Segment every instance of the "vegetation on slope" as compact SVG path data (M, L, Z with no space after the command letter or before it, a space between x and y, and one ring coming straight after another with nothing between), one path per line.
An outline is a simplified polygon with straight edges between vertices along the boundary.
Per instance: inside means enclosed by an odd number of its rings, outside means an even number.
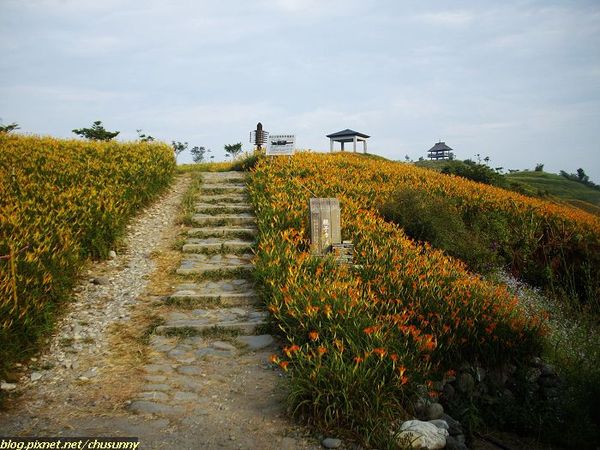
M123 231L127 221L139 208L150 201L171 182L175 167L172 149L164 144L140 143L90 142L0 134L0 371L31 348L52 323L53 314L71 286L82 260L88 257L105 257Z
M409 239L400 228L387 222L375 212L375 205L396 189L399 183L426 183L431 172L409 166L366 159L352 155L318 155L300 154L292 158L260 162L252 178L251 195L257 212L259 235L256 270L270 310L289 343L279 364L292 373L291 404L296 414L311 419L324 428L339 427L352 430L373 445L389 445L389 431L396 420L410 416L411 401L419 386L430 386L430 395L437 396L432 383L452 373L461 363L477 361L489 367L520 361L539 350L538 322L534 319L525 319L512 296L503 287L489 283L467 271L462 263L427 245L420 245ZM331 259L310 257L308 237L308 198L315 197L339 197L342 207L342 236L355 244L355 268L336 265ZM447 178L438 176L438 183Z
M600 215L600 190L594 189L579 182L564 177L560 175L553 174L540 171L523 171L505 175L506 179L510 183L511 189L533 196L542 196L549 197L558 201L563 201L569 204L585 210L596 215Z

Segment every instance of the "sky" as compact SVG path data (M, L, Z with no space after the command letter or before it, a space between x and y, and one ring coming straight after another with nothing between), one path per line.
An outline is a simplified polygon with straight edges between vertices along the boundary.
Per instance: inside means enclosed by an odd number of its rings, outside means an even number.
M508 169L532 169L541 162L549 172L585 170L593 181L600 182L600 59L600 1L596 0L414 0L222 0L218 1L148 0L0 0L0 119L3 124L18 123L22 132L73 138L72 128L89 127L97 119L109 130L120 130L119 140L135 140L138 130L169 143L174 140L211 149L216 161L224 159L223 145L240 142L250 151L249 134L260 120L271 134L296 134L297 148L329 151L328 134L348 128L370 135L369 152L398 160L423 158L436 141L446 141L458 159L490 157L490 166ZM190 161L190 154L183 154L179 162Z

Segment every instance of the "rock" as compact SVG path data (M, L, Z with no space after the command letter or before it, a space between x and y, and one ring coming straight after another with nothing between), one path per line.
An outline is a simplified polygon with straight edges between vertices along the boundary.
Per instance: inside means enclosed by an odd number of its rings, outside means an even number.
M114 250L110 250L108 255L110 259L115 259L117 256L116 252Z
M235 351L237 348L233 345L227 342L220 341L216 341L211 344L211 347L217 350L224 351Z
M268 335L248 336L238 336L237 341L247 346L251 350L256 351L267 347L271 345L275 342L273 336L266 334Z
M472 375L468 373L464 372L460 374L457 380L457 389L463 393L471 393L473 390L475 385L475 381Z
M556 373L554 367L548 364L543 364L541 368L541 376L554 376Z
M326 438L322 440L321 444L326 448L330 449L334 449L340 447L342 443L340 439L334 438Z
M543 362L541 358L537 356L534 357L533 356L529 364L533 367L540 368L543 366Z
M462 435L463 433L462 427L460 423L449 415L444 413L441 418L441 420L445 421L448 425L449 426L448 431L451 436Z
M172 406L145 400L133 401L129 406L129 409L135 412L143 414L163 414L184 413L184 408L176 406Z
M91 279L91 283L97 285L107 285L109 284L109 280L107 277L103 277L102 276L98 277L95 277Z
M1 384L0 382L0 390L7 391L12 391L12 390L16 389L17 385L13 383L2 382Z
M555 376L540 376L537 381L539 385L546 388L550 388L558 386L560 383L559 379Z
M197 401L199 396L195 393L191 392L180 391L178 391L174 393L174 401L179 402Z
M446 439L446 445L445 449L450 450L468 450L468 448L463 441L462 444L457 438L452 436L448 436Z
M442 394L443 398L447 400L452 400L455 394L455 389L452 385L447 383L444 387Z
M437 403L432 403L427 407L427 411L426 415L428 420L431 421L431 420L440 419L444 412L444 408L441 404L436 402Z
M42 377L42 373L38 372L32 372L30 376L30 380L33 382L40 380Z
M181 366L176 370L180 373L184 375L200 375L202 374L202 370L198 367L194 366Z
M398 437L398 442L401 446L412 445L413 448L418 448L423 447L429 450L441 449L445 447L448 434L447 430L438 427L428 422L424 422L417 420L405 421L401 426L401 431Z
M447 422L444 420L440 419L436 419L434 420L430 420L429 423L431 423L439 428L442 428L446 430L449 430L449 426Z

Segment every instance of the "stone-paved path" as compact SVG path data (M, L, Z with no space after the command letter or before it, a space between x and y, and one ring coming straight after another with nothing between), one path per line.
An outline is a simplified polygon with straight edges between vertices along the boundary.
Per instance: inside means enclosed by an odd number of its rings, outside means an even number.
M147 315L158 316L146 348L138 350L146 355L139 364L121 372L115 369L120 363L114 352L135 353L134 349L119 349L119 344L78 363L78 370L88 377L74 372L72 365L53 368L51 355L41 356L47 367L42 378L21 388L21 398L16 398L8 410L0 413L0 435L57 436L139 436L143 449L316 449L322 446L303 429L290 422L285 412L285 393L280 372L270 365L267 358L279 348L275 338L265 333L267 314L259 303L252 281L252 246L256 232L252 210L247 202L243 173L220 173L203 173L203 183L193 219L196 227L185 230L187 237L181 248L180 263L173 273L154 273L150 278L161 278L161 286L168 286L169 296L147 293L145 302L125 303L135 311L118 314L118 326L102 326L102 333L114 334L128 326L135 330L135 318ZM168 253L176 235L174 222L162 220L155 221L157 229L144 229L143 233L166 233L169 242L147 251ZM121 267L116 264L104 271L101 283L119 279ZM84 297L74 311L83 310L90 321ZM71 322L82 324L84 334L87 326L75 316ZM144 236L134 229L132 233L138 240ZM117 342L109 336L97 341ZM133 277L148 278L146 274L136 273ZM169 271L159 265L158 271ZM45 379L54 380L46 385Z

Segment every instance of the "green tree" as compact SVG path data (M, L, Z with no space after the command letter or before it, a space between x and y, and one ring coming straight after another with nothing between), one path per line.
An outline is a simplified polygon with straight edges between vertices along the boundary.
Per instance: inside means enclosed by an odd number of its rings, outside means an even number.
M196 163L200 163L204 161L205 154L210 152L210 150L206 150L205 147L201 146L201 147L196 146L191 149L190 153L192 154L193 161Z
M226 155L230 156L234 159L242 150L242 144L241 142L236 144L225 145L224 148Z
M174 151L176 162L179 155L183 152L188 148L188 143L186 142L182 143L178 141L172 141L172 146Z
M102 121L94 121L91 128L72 129L72 132L80 136L90 140L105 141L109 141L116 137L120 133L119 131L113 132L106 130L102 125Z
M15 130L20 128L18 124L14 123L6 125L1 125L0 123L0 133L8 133Z
M543 172L544 164L542 163L538 163L535 167L535 172Z
M149 135L143 134L142 133L142 129L137 129L136 131L141 142L150 142L155 140L155 138Z

